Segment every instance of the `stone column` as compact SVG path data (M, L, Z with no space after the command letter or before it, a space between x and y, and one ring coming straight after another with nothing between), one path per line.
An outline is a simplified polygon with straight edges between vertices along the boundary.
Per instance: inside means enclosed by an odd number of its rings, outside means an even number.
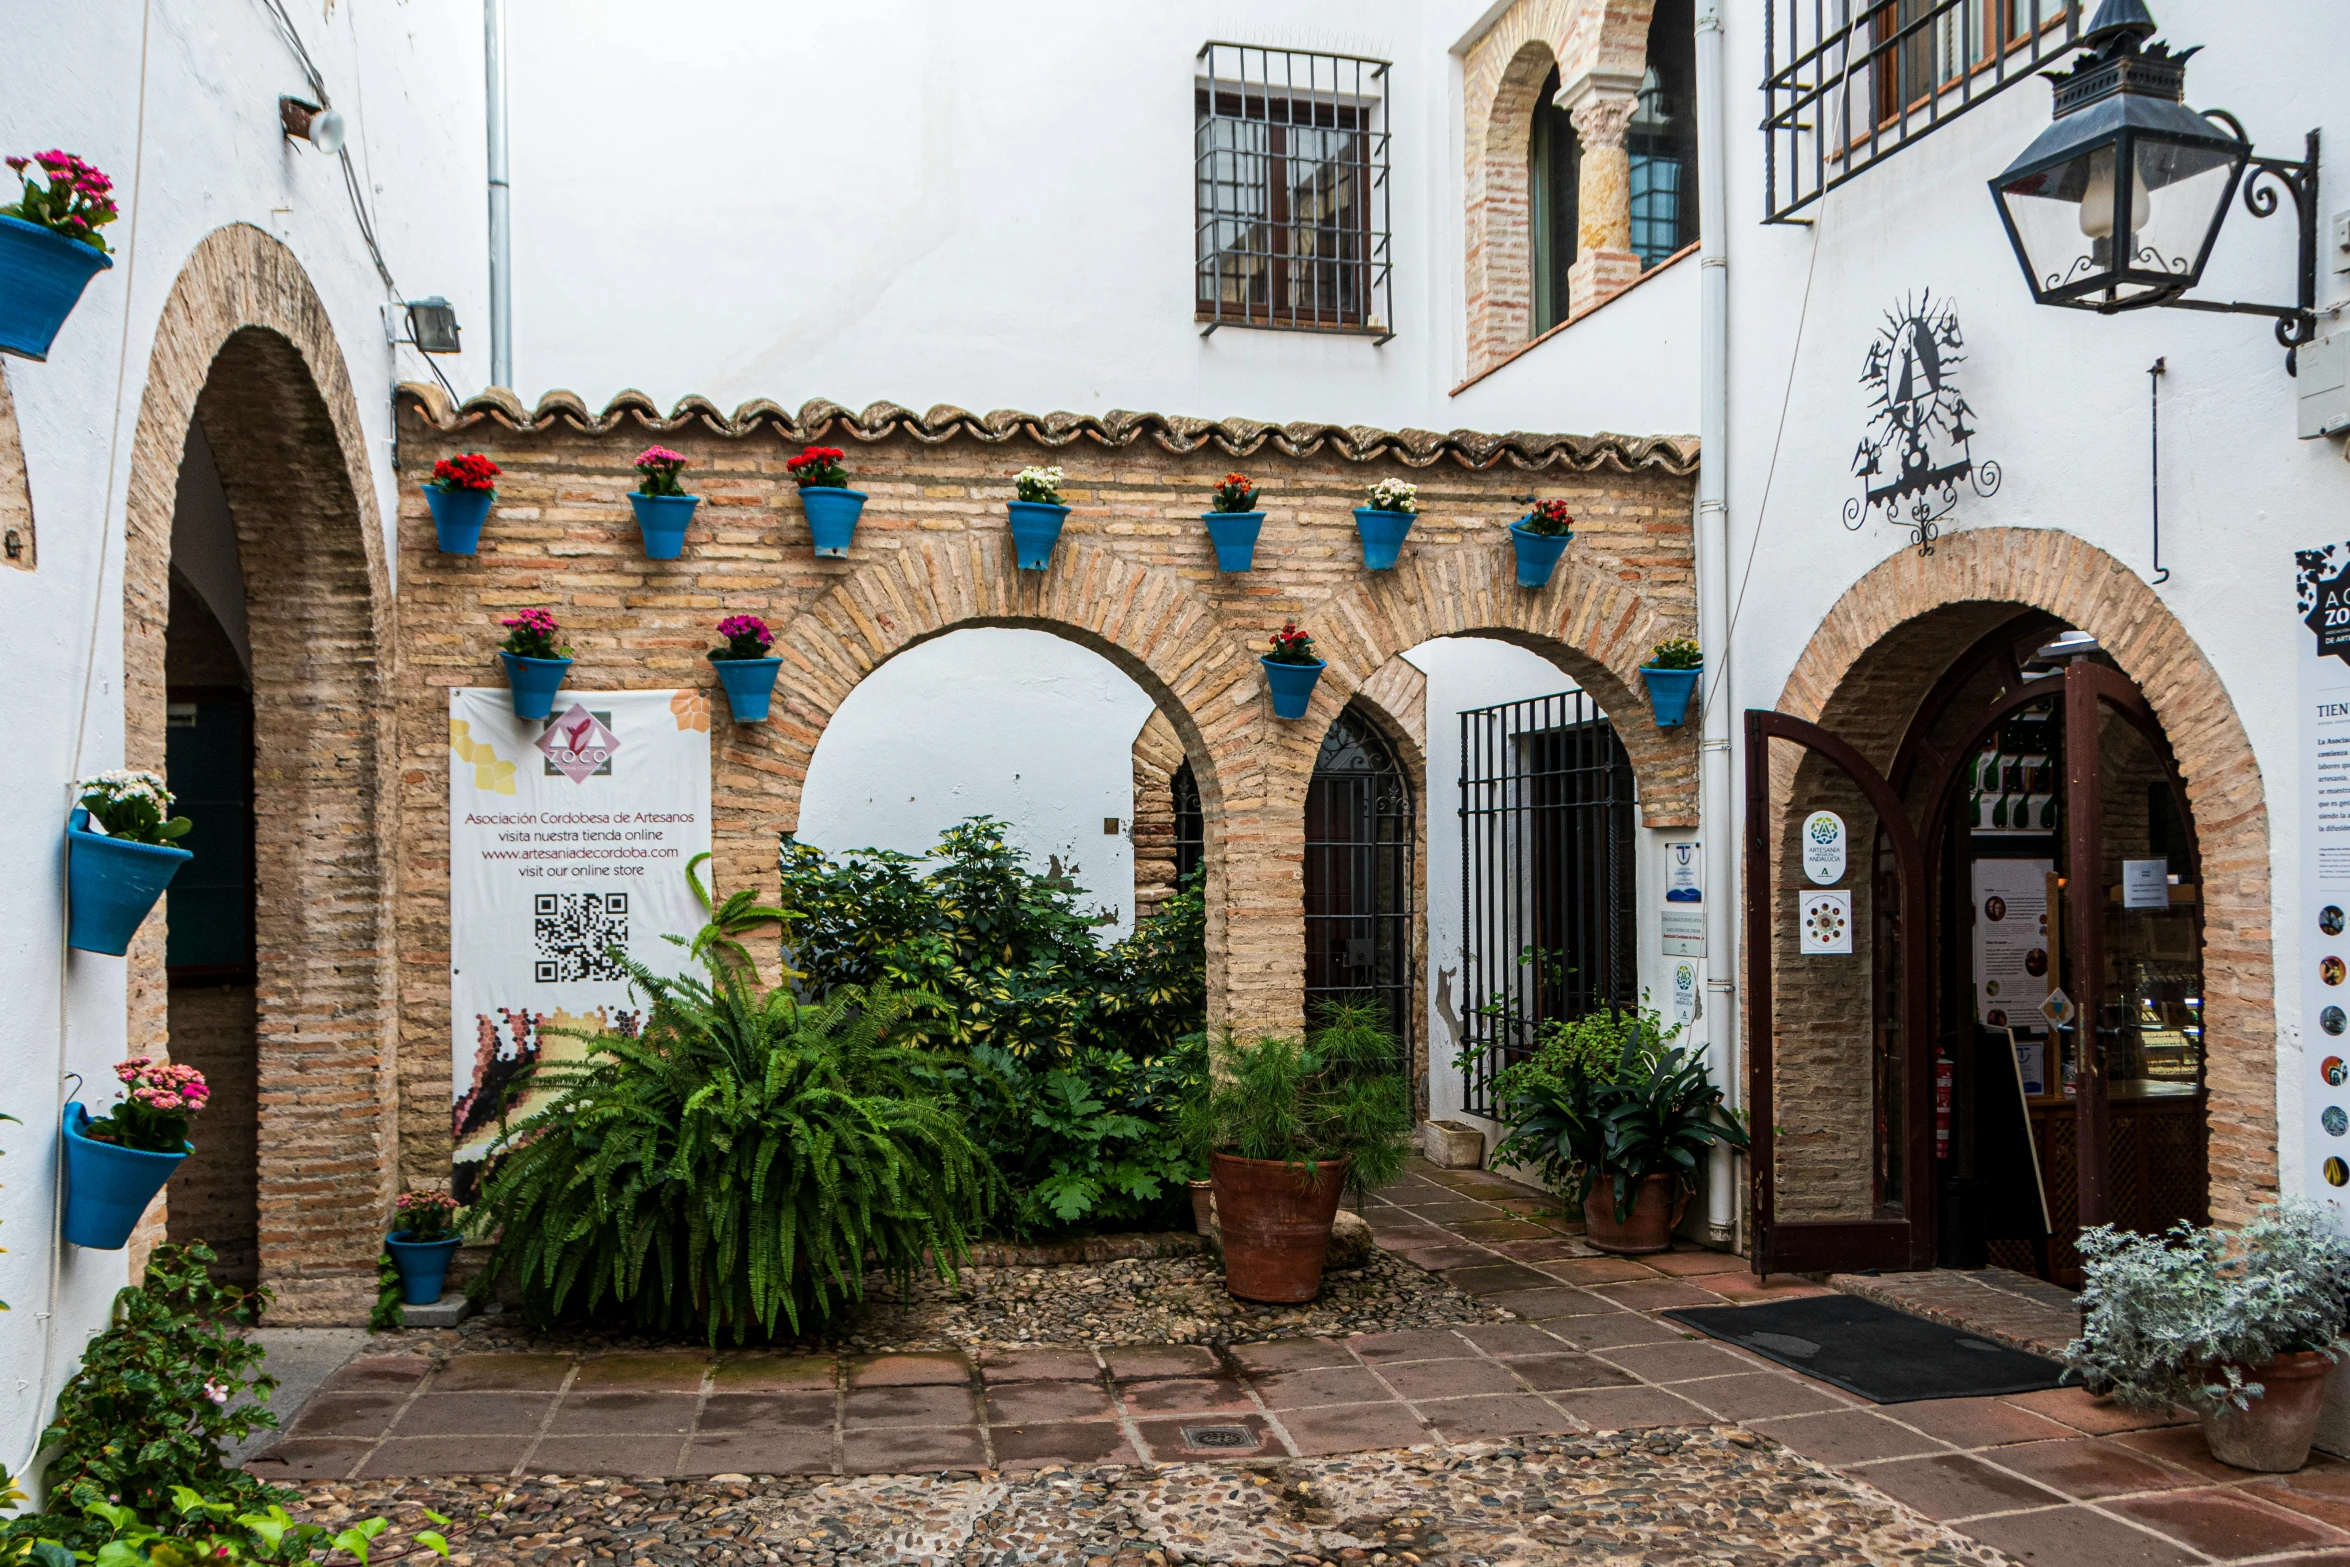
M1636 81L1628 84L1592 74L1560 92L1557 102L1568 111L1579 141L1578 249L1569 277L1571 312L1584 313L1630 285L1640 276L1641 263L1630 242L1629 177L1626 130L1637 106Z

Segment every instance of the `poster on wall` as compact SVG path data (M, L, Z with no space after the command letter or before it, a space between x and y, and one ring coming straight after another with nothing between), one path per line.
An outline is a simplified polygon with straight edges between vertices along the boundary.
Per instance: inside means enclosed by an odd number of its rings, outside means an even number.
M2300 891L2296 940L2278 942L2279 955L2294 954L2302 1013L2298 1095L2303 1105L2304 1193L2325 1207L2339 1229L2350 1231L2350 1044L2350 986L2344 983L2350 948L2344 933L2350 910L2350 542L2296 551L2299 727Z
M517 720L505 689L460 689L450 692L449 894L454 1190L469 1202L500 1124L529 1114L529 1100L513 1096L514 1079L530 1063L583 1057L582 1031L638 1031L645 1007L609 954L614 946L655 972L677 973L686 955L662 935L695 933L705 917L685 878L687 864L711 847L709 698L701 691L564 692L551 720Z
M2049 951L2047 885L2056 865L2049 859L1977 859L1973 867L1973 970L1977 1022L1990 1029L2011 1028L2022 1034L2038 1033L2047 1027L2039 1010L2054 984Z

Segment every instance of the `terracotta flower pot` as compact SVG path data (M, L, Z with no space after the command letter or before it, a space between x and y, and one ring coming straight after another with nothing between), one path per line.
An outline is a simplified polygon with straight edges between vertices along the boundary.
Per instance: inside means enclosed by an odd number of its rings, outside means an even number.
M2228 1403L2201 1415L2203 1433L2212 1456L2224 1464L2255 1472L2290 1473L2306 1465L2323 1404L2326 1379L2334 1365L2320 1352L2286 1353L2262 1365L2242 1367L2244 1381L2261 1383L2265 1392L2242 1411Z
M1652 1174L1640 1181L1627 1223L1617 1222L1612 1178L1604 1174L1585 1202L1586 1240L1597 1249L1620 1254L1658 1253L1670 1249L1673 1230L1681 1218L1689 1197L1670 1174Z
M1228 1292L1242 1299L1270 1303L1298 1303L1318 1296L1331 1229L1344 1187L1346 1161L1325 1161L1316 1166L1310 1185L1301 1169L1283 1161L1247 1159L1216 1152L1210 1159L1215 1206L1225 1257Z

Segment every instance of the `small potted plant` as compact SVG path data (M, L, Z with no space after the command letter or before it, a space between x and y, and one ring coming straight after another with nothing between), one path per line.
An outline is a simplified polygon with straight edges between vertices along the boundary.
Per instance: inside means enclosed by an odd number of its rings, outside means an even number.
M1316 657L1311 636L1297 628L1294 622L1288 622L1271 637L1272 651L1261 657L1277 718L1291 720L1304 718L1325 662Z
M1650 662L1640 667L1650 695L1656 724L1664 728L1676 727L1684 722L1694 690L1703 674L1702 656L1697 642L1688 638L1672 638L1655 645Z
M1394 568L1401 545L1419 509L1415 485L1394 479L1382 479L1366 489L1367 505L1354 510L1363 553L1363 563L1367 569L1382 570Z
M79 803L68 818L69 947L110 955L123 955L139 927L180 867L194 856L174 842L189 833L189 818L168 816L174 797L160 776L145 770L114 769L77 784Z
M37 362L45 360L55 336L81 296L90 278L113 265L99 229L117 218L110 179L83 159L55 149L28 157L10 156L4 162L22 181L21 199L0 208L0 350ZM38 165L41 183L36 185L33 166Z
M113 1068L125 1094L104 1118L93 1120L79 1100L68 1102L64 1114L66 1196L62 1235L71 1243L95 1250L122 1249L150 1202L193 1149L188 1140L191 1118L205 1107L211 1093L201 1073L194 1067L163 1063L144 1055L129 1058Z
M848 488L843 449L810 445L798 457L786 461L787 472L797 484L817 557L841 558L847 556L862 509L868 497L864 493Z
M1516 580L1520 587L1539 588L1547 584L1565 547L1573 538L1572 519L1563 500L1536 501L1526 517L1511 525L1510 532L1516 560Z
M628 496L639 525L646 557L659 561L680 558L687 530L700 498L684 492L678 476L689 460L680 453L655 445L640 453L632 462L640 477L639 487Z
M2081 1334L2064 1351L2070 1373L2132 1407L2165 1411L2175 1404L2198 1412L2210 1454L2221 1463L2257 1472L2292 1472L2306 1463L2324 1399L2326 1379L2345 1345L2343 1327L2350 1318L2350 1247L2312 1203L2292 1200L2264 1209L2237 1233L2180 1223L2162 1237L2099 1226L2079 1237L2084 1279Z
M1209 1166L1229 1292L1242 1299L1273 1303L1309 1301L1318 1294L1332 1226L1342 1191L1366 1192L1392 1182L1408 1157L1412 1112L1410 1089L1401 1068L1408 1055L1371 1006L1333 1006L1304 1042L1270 1037L1242 1046L1227 1033L1214 1048L1215 1068L1203 1093L1185 1112L1183 1132Z
M458 1204L448 1193L434 1190L409 1190L396 1197L393 1225L384 1242L400 1278L405 1304L419 1306L432 1305L441 1298L449 1266L462 1241L454 1222Z
M1257 506L1258 492L1249 479L1240 473L1228 473L1211 491L1211 510L1202 515L1214 548L1219 572L1245 572L1253 568L1253 553L1265 516Z
M498 653L507 673L515 717L527 720L546 720L572 662L569 648L556 643L559 627L552 611L533 607L500 622L510 633Z
M1030 466L1016 474L1016 498L1008 503L1010 526L1015 542L1019 570L1046 570L1069 509L1061 500L1062 468L1058 466Z
M727 642L707 653L724 687L733 719L739 723L765 722L769 714L772 692L782 660L767 655L774 638L765 623L756 615L736 614L723 619L715 629Z
M424 487L435 528L437 547L444 554L471 555L477 552L481 532L496 497L496 480L502 470L486 455L475 453L437 460L431 478Z
M1717 1141L1744 1150L1747 1135L1723 1107L1723 1095L1697 1051L1672 1046L1680 1027L1666 1028L1655 1011L1606 1010L1537 1025L1534 1052L1496 1073L1493 1089L1508 1132L1494 1153L1495 1164L1525 1163L1539 1170L1546 1184L1582 1207L1591 1246L1615 1253L1642 1254L1666 1251L1709 1150Z

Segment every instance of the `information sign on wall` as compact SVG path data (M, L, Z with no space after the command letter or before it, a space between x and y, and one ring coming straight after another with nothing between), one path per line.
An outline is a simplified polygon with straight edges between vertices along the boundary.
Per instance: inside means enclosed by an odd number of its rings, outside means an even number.
M1985 859L1973 862L1973 965L1977 1022L1988 1028L2009 1027L2026 1034L2045 1028L2039 1008L2056 981L2049 962L2047 885L2055 863L2047 859Z
M1823 890L1806 893L1801 899L1799 953L1825 955L1849 954L1853 952L1852 915L1852 894L1847 890Z
M469 1198L501 1119L528 1114L528 1101L508 1097L520 1069L538 1060L578 1059L586 1049L579 1032L640 1029L644 1004L609 954L614 946L655 972L677 973L687 960L663 934L692 935L706 918L685 877L687 865L711 846L709 700L701 691L564 692L550 721L517 720L504 689L457 689L450 693L449 885L454 1182L461 1200Z
M1843 879L1847 868L1846 827L1842 818L1835 812L1820 809L1806 817L1802 835L1803 869L1814 885L1831 886Z
M2350 1049L2350 993L2343 981L2350 952L2345 911L2350 909L2350 542L2297 551L2298 695L2301 884L2295 940L2279 943L2279 954L2295 953L2302 1019L2298 1093L2303 1106L2304 1193L2325 1206L2339 1228L2350 1230L2350 1093L2339 1062Z

